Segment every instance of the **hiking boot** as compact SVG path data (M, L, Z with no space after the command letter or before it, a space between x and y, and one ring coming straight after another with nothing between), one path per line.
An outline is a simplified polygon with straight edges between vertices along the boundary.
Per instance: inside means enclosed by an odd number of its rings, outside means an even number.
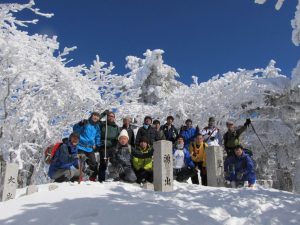
M89 181L96 182L96 177L89 177Z

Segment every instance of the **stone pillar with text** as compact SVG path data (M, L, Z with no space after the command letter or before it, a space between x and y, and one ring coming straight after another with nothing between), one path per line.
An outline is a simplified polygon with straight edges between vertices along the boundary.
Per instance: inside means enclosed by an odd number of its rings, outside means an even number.
M19 166L17 164L11 163L5 163L5 166L3 167L3 164L1 167L3 168L5 168L1 171L0 190L0 201L6 201L12 199L14 199L16 194L16 190L18 185L17 181L18 175Z
M207 172L207 182L208 186L217 187L223 187L224 185L224 161L223 156L224 158L223 148L219 146L209 146L206 150L206 154L207 158L206 160L207 168L206 166Z
M157 191L166 192L173 191L173 163L172 146L172 142L164 140L154 142L153 146L154 150L153 161L154 159L153 166L153 178L154 190Z

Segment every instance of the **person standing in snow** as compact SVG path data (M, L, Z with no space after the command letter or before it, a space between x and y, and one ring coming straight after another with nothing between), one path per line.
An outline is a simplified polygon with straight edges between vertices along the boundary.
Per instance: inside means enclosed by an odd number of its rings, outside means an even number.
M89 178L90 181L95 181L97 176L98 168L98 167L94 151L100 146L101 142L100 143L101 138L99 122L101 117L99 113L97 112L93 112L88 120L83 120L73 126L73 131L79 134L80 136L78 147L79 154L84 154L87 158L87 163L92 173Z
M144 136L139 139L139 143L138 148L134 150L132 154L133 156L133 160L132 160L135 173L137 177L137 183L144 183L148 181L148 182L152 183L153 181L153 149L148 140L145 136Z
M187 119L185 122L185 126L182 126L180 130L180 135L184 137L185 148L187 148L188 149L191 142L193 142L197 132L196 133L196 129L192 126L192 121L191 119Z
M117 146L112 149L112 154L110 158L111 165L108 168L109 172L109 176L115 180L115 181L122 180L126 182L133 183L137 180L136 176L132 168L131 159L132 161L131 152L131 145L127 142L129 141L129 137L127 132L124 128L120 133Z
M154 120L153 122L153 126L156 130L158 134L158 140L166 140L166 138L164 134L163 130L160 129L160 121L158 120Z
M194 142L191 143L189 149L192 161L193 161L196 167L200 172L201 180L201 184L205 186L207 186L207 180L206 161L206 149L208 146L208 144L204 142L204 138L201 134L197 134L197 135ZM195 184L199 184L198 173L198 171L192 178L192 183Z
M135 137L134 132L131 126L131 118L127 117L123 118L123 126L119 129L121 130L125 129L127 132L129 137L129 141L128 143L132 146L136 145L135 144Z
M119 133L120 133L120 130L118 126L115 122L115 115L113 112L107 110L101 114L107 116L106 121L103 121L99 124L101 124L101 136L100 157L100 162L98 174L98 178L99 182L101 182L105 181L105 177L107 166L107 162L109 157L110 158L112 153L112 149L117 146ZM107 130L107 135L106 133Z
M208 145L209 146L220 146L222 139L222 137L220 131L215 125L215 119L214 117L210 117L208 121L208 126L204 128L200 131L200 134L203 135L205 141Z
M79 178L80 173L78 163L78 153L77 146L79 142L80 136L76 133L72 133L69 137L68 141L66 143L62 143L58 149L56 151L51 161L50 168L49 166L48 176L56 182L74 181Z
M234 187L243 187L246 180L248 183L248 187L253 187L255 183L256 179L256 177L254 169L254 164L250 156L244 152L244 150L243 146L239 145L234 148L234 155L231 156L226 159L224 163L225 178L226 180L231 182L231 186Z
M227 155L227 157L234 155L234 150L235 146L240 145L240 136L247 128L251 123L251 119L247 119L243 126L242 126L239 128L235 128L234 126L234 122L230 120L226 122L227 129L228 129L226 133L225 133L223 137L224 145Z
M185 148L184 147L184 137L180 135L179 135L176 142L175 147L173 150L173 170L174 178L179 182L186 182L189 178L194 176L195 174L195 166L191 158L189 151Z
M170 141L174 144L176 140L178 135L178 131L174 126L172 123L173 123L174 119L174 117L172 116L168 116L167 119L167 123L163 125L160 129L163 131L166 138L166 140Z
M152 118L150 116L146 116L144 119L144 123L142 127L139 128L136 137L136 146L139 146L140 142L140 140L142 137L146 137L149 142L150 145L152 146L154 142L159 140L158 133L156 129L151 126L152 122Z

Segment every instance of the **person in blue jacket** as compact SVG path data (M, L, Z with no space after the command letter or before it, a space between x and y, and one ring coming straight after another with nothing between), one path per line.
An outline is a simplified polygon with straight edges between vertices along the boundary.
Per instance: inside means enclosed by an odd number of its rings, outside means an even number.
M180 135L179 135L176 142L175 147L173 150L173 169L174 179L175 177L178 182L184 182L188 180L191 177L195 175L195 167L194 163L191 158L189 151L184 147L184 137Z
M180 135L184 137L184 146L187 150L189 147L190 143L194 141L194 137L195 138L197 133L195 128L192 125L192 121L191 119L187 119L185 122L185 126L182 126L180 131Z
M99 113L97 112L93 112L88 120L83 120L73 126L73 131L79 134L80 134L80 138L78 146L78 150L79 154L84 154L87 158L87 163L89 167L89 168L92 172L89 178L90 181L96 181L96 179L98 172L98 165L96 160L95 153L94 151L100 147L101 142L101 138L100 127L99 122L101 117Z
M78 154L77 145L79 141L79 134L75 133L72 133L69 138L66 142L61 144L59 148L56 151L51 161L50 167L49 168L48 175L50 178L55 180L55 182L62 182L66 181L75 180L79 178L78 162L77 152Z
M244 182L248 180L248 187L253 187L255 183L256 179L254 164L250 156L244 152L243 146L239 145L234 148L234 155L226 159L224 165L225 174L225 178L226 180L231 182L231 186L234 187L240 187L244 186Z

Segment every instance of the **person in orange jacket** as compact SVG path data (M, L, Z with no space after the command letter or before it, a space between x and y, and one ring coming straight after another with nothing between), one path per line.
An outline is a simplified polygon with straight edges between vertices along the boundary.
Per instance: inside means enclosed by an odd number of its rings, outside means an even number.
M203 135L199 134L197 134L195 140L195 142L192 142L189 147L190 154L193 162L194 162L196 169L198 169L200 171L201 181L202 185L207 186L207 181L206 162L206 148L209 146L204 142L204 138ZM199 184L198 173L197 173L191 178L193 184Z

